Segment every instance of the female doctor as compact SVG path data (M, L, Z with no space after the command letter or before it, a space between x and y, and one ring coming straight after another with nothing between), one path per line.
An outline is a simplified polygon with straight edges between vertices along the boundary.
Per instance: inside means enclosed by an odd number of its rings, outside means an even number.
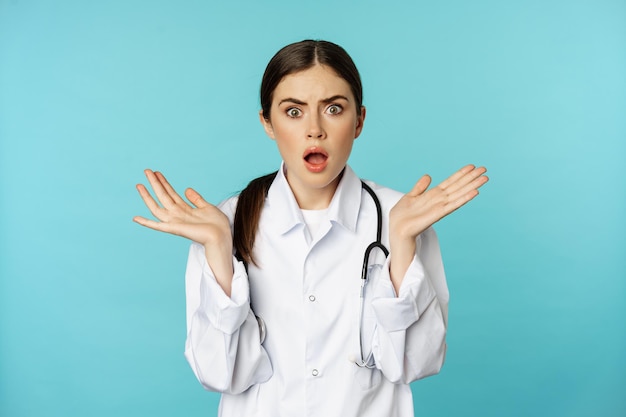
M485 169L467 165L434 188L428 189L431 179L424 175L406 195L368 181L361 181L347 163L354 141L363 129L366 111L362 104L361 78L352 60L341 47L329 42L307 40L283 47L270 61L262 78L260 122L268 136L275 141L283 161L277 172L252 181L240 194L216 206L205 201L194 189L185 190L186 203L159 172L144 171L157 199L141 184L136 188L156 221L137 216L133 220L144 226L192 240L186 275L187 315L186 357L202 386L221 393L220 416L323 416L327 417L414 416L410 382L439 372L445 358L448 294L437 238L431 225L473 199L486 181Z

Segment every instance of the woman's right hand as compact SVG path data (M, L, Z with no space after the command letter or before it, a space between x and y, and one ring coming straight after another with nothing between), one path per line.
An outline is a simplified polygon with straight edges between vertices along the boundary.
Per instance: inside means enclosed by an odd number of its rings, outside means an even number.
M155 200L143 184L138 184L137 189L145 204L158 221L152 220L139 216L134 216L133 221L143 226L159 231L184 237L203 245L208 262L212 269L218 282L229 296L233 272L232 259L232 238L229 220L225 214L215 206L207 202L194 190L189 188L185 191L185 195L192 205L184 201L161 173L146 169L145 174L159 202Z

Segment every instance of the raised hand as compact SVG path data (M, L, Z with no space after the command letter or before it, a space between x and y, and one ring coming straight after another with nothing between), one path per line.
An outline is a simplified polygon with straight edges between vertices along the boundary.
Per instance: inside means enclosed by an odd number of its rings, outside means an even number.
M159 221L155 221L139 216L132 218L135 222L152 229L184 237L202 244L223 243L223 240L232 240L228 218L215 206L205 201L195 190L188 188L184 193L194 207L184 201L172 187L161 173L145 169L145 174L160 204L155 201L144 185L138 184L137 189L144 202L151 212Z
M394 285L398 291L403 276L413 256L415 248L415 239L418 235L436 222L466 204L478 195L478 189L488 181L485 168L472 165L467 165L435 187L428 189L432 179L427 175L420 178L410 192L404 195L392 209L390 213L390 243L392 255L391 273Z
M488 181L488 177L484 175L487 170L483 167L477 168L472 165L467 165L455 173L437 186L427 190L431 182L431 178L426 174L417 182L411 191L402 197L392 209L390 215L390 229L401 236L413 239L419 234L437 221L461 207L478 195L478 189Z
M184 201L161 173L147 169L144 172L159 202L158 204L143 184L138 184L137 189L144 202L157 221L138 216L133 217L133 221L143 226L156 230L184 237L204 245L207 260L218 281L226 293L230 295L230 283L232 279L232 237L229 221L225 214L215 206L207 202L194 190L189 188L185 191L185 195L192 205Z

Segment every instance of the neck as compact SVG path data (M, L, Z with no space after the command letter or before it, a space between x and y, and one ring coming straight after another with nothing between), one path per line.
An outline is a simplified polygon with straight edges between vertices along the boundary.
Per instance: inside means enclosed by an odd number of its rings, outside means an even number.
M299 207L306 210L318 210L328 208L333 197L338 183L338 178L333 183L323 188L317 189L297 190L291 187Z
M329 184L320 188L314 188L308 187L303 189L290 181L288 175L287 180L298 204L301 209L308 210L319 210L328 208L340 181L342 174L341 174Z

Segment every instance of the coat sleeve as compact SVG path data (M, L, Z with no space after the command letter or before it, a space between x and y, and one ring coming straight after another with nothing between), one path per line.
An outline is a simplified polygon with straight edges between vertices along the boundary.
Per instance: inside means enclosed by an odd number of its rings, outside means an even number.
M374 283L371 306L375 322L371 349L378 369L382 371L386 378L395 383L407 383L439 372L445 360L447 319L449 295L437 238L433 228L429 228L417 238L416 253L404 277L397 298L389 274L389 263L393 253L379 270Z
M203 246L194 242L190 249L186 273L186 292L187 338L185 346L185 356L198 380L206 389L224 393L237 394L247 390L250 386L267 381L273 375L269 358L261 343L258 323L254 314L250 307L248 278L243 264L233 258L234 275L232 285L231 297L227 296L217 282L206 260Z

